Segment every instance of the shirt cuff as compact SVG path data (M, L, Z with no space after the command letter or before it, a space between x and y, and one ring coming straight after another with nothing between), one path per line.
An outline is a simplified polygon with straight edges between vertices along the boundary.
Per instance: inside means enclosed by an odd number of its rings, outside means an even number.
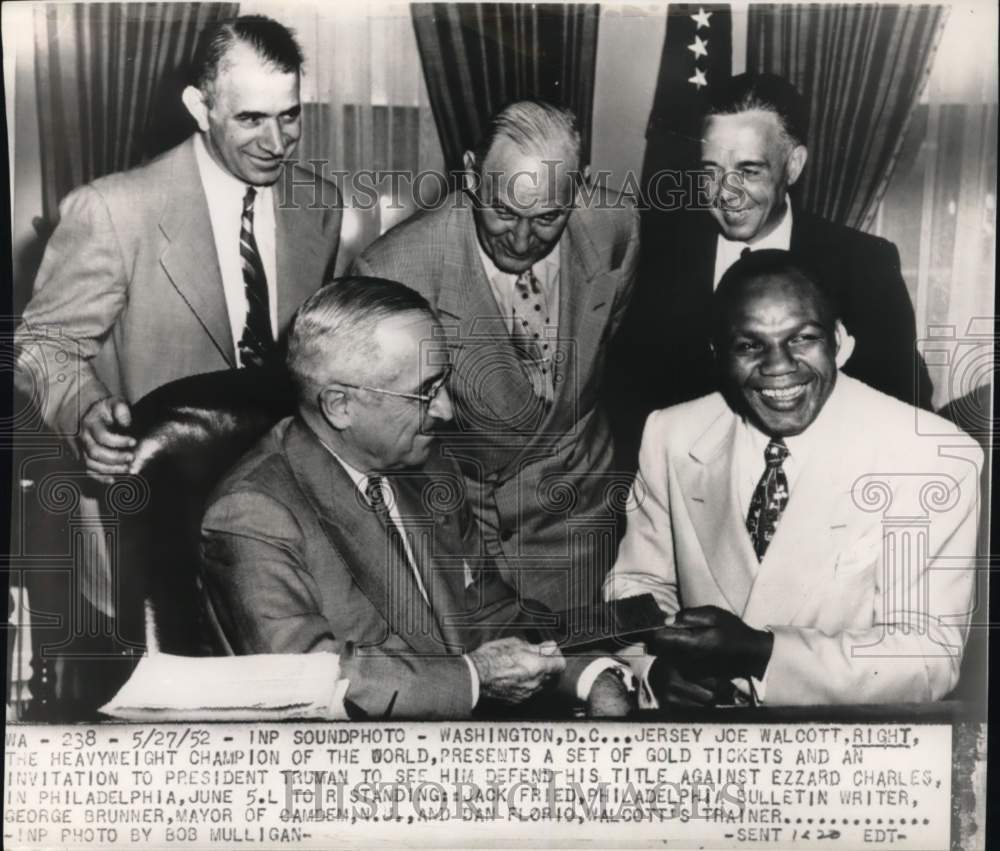
M472 703L472 709L477 706L480 695L480 682L478 673L472 660L467 654L462 656L468 666L470 674Z
M577 682L576 689L577 699L582 702L587 702L591 690L598 677L607 670L614 669L621 671L625 677L625 683L632 682L633 676L631 669L627 666L609 657L602 657L594 660L584 668ZM633 685L630 691L635 690Z

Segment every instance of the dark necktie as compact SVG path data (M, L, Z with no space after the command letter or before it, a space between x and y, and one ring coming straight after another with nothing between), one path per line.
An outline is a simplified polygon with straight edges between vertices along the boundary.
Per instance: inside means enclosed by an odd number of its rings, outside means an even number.
M527 365L536 396L548 402L554 399L554 384L551 369L551 343L545 338L545 328L549 321L548 310L544 293L537 278L530 268L518 276L515 282L515 294L512 312L513 326L512 331L515 342Z
M752 496L746 523L758 560L762 560L774 535L779 520L788 502L788 484L782 465L789 452L781 437L770 441L764 452L766 468Z
M253 208L256 191L251 185L247 190L243 202L240 237L240 253L247 303L247 312L243 333L238 345L241 367L260 367L273 355L274 343L271 327L268 291L266 277L254 235L254 219Z
M385 529L393 551L393 556L404 568L412 573L414 569L414 565L407 554L401 531L393 521L389 511L389 500L386 495L390 493L383 477L371 475L367 478L365 490L366 499ZM416 569L420 575L420 580L426 592L427 585L426 580L417 564Z
M740 255L740 259L744 258L751 253L751 249L748 245L741 250Z

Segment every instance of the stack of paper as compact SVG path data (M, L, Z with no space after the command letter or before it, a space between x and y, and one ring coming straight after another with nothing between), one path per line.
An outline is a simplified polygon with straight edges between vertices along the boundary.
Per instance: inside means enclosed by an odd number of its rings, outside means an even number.
M282 654L218 657L186 657L155 653L143 658L129 679L112 700L99 710L106 715L132 721L228 721L300 719L347 719L344 698L349 682L339 678L339 656L331 653Z

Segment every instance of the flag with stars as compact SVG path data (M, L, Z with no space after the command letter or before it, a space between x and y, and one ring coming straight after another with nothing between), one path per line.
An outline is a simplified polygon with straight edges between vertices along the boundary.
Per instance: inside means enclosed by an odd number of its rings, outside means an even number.
M688 168L699 160L700 125L712 84L730 78L732 65L732 19L729 4L677 4L671 3L668 8L666 32L655 95L646 134L647 142L644 165L644 179L647 184L659 170Z

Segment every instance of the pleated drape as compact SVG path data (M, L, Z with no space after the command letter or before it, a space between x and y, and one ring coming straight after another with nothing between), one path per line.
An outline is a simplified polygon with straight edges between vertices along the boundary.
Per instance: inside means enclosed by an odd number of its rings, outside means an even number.
M202 31L213 21L237 14L237 3L85 3L39 4L35 9L36 67L44 216L50 224L57 218L59 200L72 189L105 174L129 168L179 142L194 129L179 100L185 73Z

